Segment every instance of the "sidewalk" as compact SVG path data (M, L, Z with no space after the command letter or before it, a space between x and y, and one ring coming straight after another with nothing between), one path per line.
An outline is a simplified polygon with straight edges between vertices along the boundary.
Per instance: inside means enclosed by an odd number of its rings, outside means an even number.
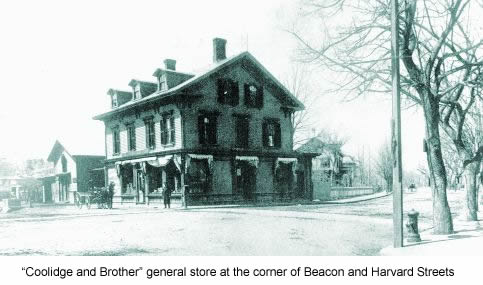
M479 256L483 255L483 221L471 222L456 220L454 222L455 233L450 235L436 235L432 234L431 230L424 231L420 233L422 241L418 243L407 243L404 247L400 248L387 247L380 250L380 255L387 256L409 256L414 255L441 256L439 255L465 256L470 255L475 256ZM482 215L483 213L478 213Z
M371 200L388 196L392 194L392 192L386 193L388 192L381 192L377 193L374 193L374 194L358 196L344 199L341 199L329 201L322 201L319 203L324 204L342 204L353 203Z

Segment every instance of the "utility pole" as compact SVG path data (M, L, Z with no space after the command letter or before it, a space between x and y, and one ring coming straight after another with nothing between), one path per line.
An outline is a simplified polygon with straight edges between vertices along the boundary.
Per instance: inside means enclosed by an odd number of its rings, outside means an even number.
M402 187L401 134L401 119L400 96L400 77L399 54L399 43L398 39L399 35L398 4L398 0L391 0L391 56L392 66L391 70L392 80L392 119L391 123L392 137L392 149L393 171L393 247L398 248L403 246L403 191Z

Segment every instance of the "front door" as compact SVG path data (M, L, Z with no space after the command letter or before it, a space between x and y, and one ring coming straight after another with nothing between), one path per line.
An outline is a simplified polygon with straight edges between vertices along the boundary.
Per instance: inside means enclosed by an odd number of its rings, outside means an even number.
M243 198L247 201L251 201L254 199L254 195L256 182L256 168L252 165L245 161L239 161L236 168L237 184L237 189L238 193L241 193Z

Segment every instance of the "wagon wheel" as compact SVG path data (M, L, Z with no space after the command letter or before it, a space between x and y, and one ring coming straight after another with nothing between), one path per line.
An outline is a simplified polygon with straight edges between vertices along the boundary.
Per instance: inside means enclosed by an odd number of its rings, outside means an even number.
M80 209L82 208L82 204L81 197L79 193L76 193L76 198L75 202L76 206Z

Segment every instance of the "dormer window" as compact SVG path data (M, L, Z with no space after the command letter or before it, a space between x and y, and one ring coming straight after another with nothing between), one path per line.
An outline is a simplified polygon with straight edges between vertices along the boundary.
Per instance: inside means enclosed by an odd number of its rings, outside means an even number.
M221 104L227 104L233 106L234 106L238 105L239 99L239 92L238 83L235 81L228 79L219 79L217 82L217 86L218 102Z
M263 88L254 84L245 84L244 86L245 104L247 107L258 108L262 108L263 106Z
M141 97L141 89L139 83L134 89L134 100L140 99Z
M167 87L167 83L166 74L161 74L159 77L159 89L160 91L164 91L168 89Z
M167 90L167 88L166 81L160 81L160 90L162 91Z
M118 107L118 104L117 95L115 94L111 96L111 104L112 108L114 108Z

